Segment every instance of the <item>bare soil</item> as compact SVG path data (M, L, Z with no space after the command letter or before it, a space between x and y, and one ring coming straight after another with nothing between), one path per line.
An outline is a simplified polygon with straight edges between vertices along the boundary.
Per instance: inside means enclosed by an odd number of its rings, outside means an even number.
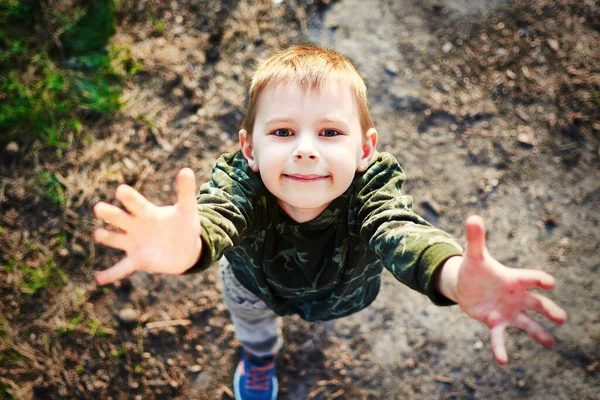
M113 119L89 124L87 139L58 155L39 148L3 149L0 155L0 291L0 392L15 398L186 399L232 399L231 381L239 352L214 267L204 273L183 277L163 277L140 273L107 288L96 287L91 274L116 262L122 254L95 246L89 236L97 224L90 209L99 200L114 202L114 188L126 181L159 205L172 203L175 172L188 165L196 171L198 184L207 180L217 155L237 148L237 134L244 110L245 90L256 59L296 43L310 42L339 50L353 60L367 81L373 118L380 134L379 149L396 154L409 178L403 190L414 197L417 211L437 226L457 236L464 243L464 220L475 212L486 219L490 252L507 266L539 268L557 277L557 286L550 296L567 310L570 319L562 327L549 327L557 337L557 345L548 351L521 332L510 331L508 366L500 367L493 361L486 327L466 317L457 307L438 308L385 273L381 293L373 305L355 315L328 323L307 323L296 317L285 318L285 343L278 366L281 399L413 399L455 398L600 399L600 256L600 178L600 9L596 1L568 0L517 2L495 0L297 1L271 2L184 0L176 2L124 2L115 43L129 49L134 60L144 63L144 71L127 83L124 109ZM39 185L39 168L54 173L65 193L64 205L54 204ZM26 293L33 279L31 271L48 271L44 287L33 295ZM10 263L28 266L29 270L5 268ZM51 259L65 276L48 268ZM149 13L165 23L159 30Z

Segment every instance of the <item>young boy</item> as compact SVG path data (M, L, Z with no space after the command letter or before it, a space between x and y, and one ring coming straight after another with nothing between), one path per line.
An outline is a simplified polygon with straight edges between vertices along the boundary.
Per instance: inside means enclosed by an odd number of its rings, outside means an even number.
M467 248L465 254L451 236L439 230L412 212L412 199L399 192L405 177L396 159L390 154L376 152L377 133L369 116L365 83L349 60L337 52L308 45L293 47L266 60L256 70L250 88L247 114L239 134L241 151L219 157L213 170L211 182L202 185L197 196L193 171L183 168L177 176L177 204L158 208L129 186L120 185L115 195L129 212L102 202L94 206L95 215L121 231L97 230L94 236L99 243L125 251L127 256L113 267L96 275L99 284L111 283L136 271L172 274L203 271L220 258L224 298L243 349L234 380L236 399L275 399L278 389L275 373L276 356L282 345L281 316L296 314L309 321L339 318L366 308L378 294L383 267L387 268L399 281L423 293L438 305L458 304L465 313L490 327L493 354L500 365L508 362L503 331L509 326L519 327L548 348L554 344L554 337L525 311L537 312L559 325L566 320L566 312L547 297L526 291L531 288L553 289L555 278L541 271L508 268L491 257L486 249L483 221L474 215L467 220Z

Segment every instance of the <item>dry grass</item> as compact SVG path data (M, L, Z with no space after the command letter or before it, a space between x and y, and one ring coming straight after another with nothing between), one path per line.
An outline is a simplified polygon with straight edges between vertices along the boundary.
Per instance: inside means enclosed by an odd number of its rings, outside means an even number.
M113 119L84 127L85 142L64 151L58 158L56 153L34 148L18 154L1 169L0 198L0 288L3 300L0 304L0 394L18 399L35 397L105 398L109 395L123 397L122 387L144 396L173 396L189 384L186 366L201 365L212 353L229 360L237 350L223 351L216 344L230 340L233 331L225 329L196 361L185 354L162 354L161 345L153 339L184 329L185 343L203 343L197 337L211 332L198 332L197 313L215 314L207 326L220 327L229 324L214 282L199 300L198 289L190 290L194 295L181 307L173 307L173 297L177 291L165 290L154 295L165 299L163 310L153 308L143 299L127 299L137 278L111 288L96 288L92 278L93 270L106 268L119 257L117 252L95 247L90 234L98 224L90 209L100 200L114 202L114 190L119 183L127 182L159 205L173 201L174 176L179 168L190 165L196 172L199 183L207 179L217 154L235 149L237 129L244 105L245 87L257 54L264 54L289 46L291 37L299 37L307 22L296 19L305 11L298 7L293 15L285 6L277 7L270 1L225 3L183 1L175 8L148 2L124 3L121 11L122 23L111 44L144 70L126 82L123 99L126 105ZM144 310L138 322L145 325L123 330L116 315L126 304ZM152 278L136 285L149 296L154 287L174 284ZM218 58L207 62L205 54L218 35ZM160 33L147 17L150 13L161 20L164 28ZM206 276L196 276L192 281L193 287L207 280ZM174 324L173 320L194 321L193 326Z
M173 280L140 274L108 288L98 288L93 282L92 271L107 268L119 258L119 253L95 246L90 235L99 222L92 217L92 206L100 200L114 202L114 191L119 183L128 183L158 205L174 201L173 185L176 172L185 165L194 168L198 182L206 182L217 155L237 148L237 130L243 114L246 87L256 59L305 39L312 10L305 7L275 6L271 0L223 2L183 0L176 7L158 2L124 2L121 13L123 21L113 41L144 69L126 83L124 94L125 106L112 120L85 127L89 140L63 152L62 156L35 148L20 153L0 166L0 353L0 397L37 398L171 398L189 395L209 399L230 397L229 382L238 347L229 345L234 335L219 294L217 280L212 272ZM589 108L598 94L586 93L585 88L598 87L597 56L591 41L557 38L564 46L558 62L573 62L570 75L557 78L558 68L545 76L540 69L514 79L504 70L497 72L471 67L470 72L488 76L490 88L498 79L538 90L535 95L548 96L550 106L565 110L559 119L579 128L580 136L597 149L598 122L585 119L598 116L598 108ZM470 88L451 78L444 82L452 92L469 94L465 101L445 102L445 98L433 97L423 101L456 116L503 112L478 88ZM315 386L312 396L325 398L345 395L337 385L345 379L337 374L349 363L367 360L351 361L346 353L334 354L345 342L338 340L327 355L333 376ZM327 336L320 327L314 329L294 318L286 334L306 341ZM309 374L302 363L312 354L302 350L282 363L293 372ZM119 312L126 307L140 311L138 321L129 326L119 319ZM578 114L566 104L571 95L587 107ZM364 351L364 337L355 336L355 352ZM150 13L165 23L161 33L151 21ZM453 66L460 69L469 57L457 57ZM535 26L548 37L557 30ZM375 380L378 371L368 370L365 375ZM541 53L553 52L543 43L539 44ZM53 177L52 184L40 182L41 177ZM513 72L523 69L519 58ZM554 90L548 79L556 77Z

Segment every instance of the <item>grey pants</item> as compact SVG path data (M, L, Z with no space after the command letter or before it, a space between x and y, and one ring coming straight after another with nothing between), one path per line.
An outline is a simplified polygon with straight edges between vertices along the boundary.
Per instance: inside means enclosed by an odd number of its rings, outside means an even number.
M241 285L234 275L229 262L223 257L220 261L220 273L223 297L231 316L237 340L243 344L244 349L257 356L265 356L279 352L283 344L282 329L282 318L278 316L260 299Z

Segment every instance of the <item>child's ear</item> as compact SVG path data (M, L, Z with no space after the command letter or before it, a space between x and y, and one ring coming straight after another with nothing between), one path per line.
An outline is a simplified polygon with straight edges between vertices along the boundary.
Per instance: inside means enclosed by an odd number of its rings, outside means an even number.
M258 168L254 157L252 144L251 137L245 129L241 129L239 132L239 140L242 154L246 159L251 170L258 173Z
M362 153L360 162L357 171L362 172L366 170L370 164L373 158L377 153L376 149L377 139L377 132L373 127L366 133L366 137L363 143L362 148Z

